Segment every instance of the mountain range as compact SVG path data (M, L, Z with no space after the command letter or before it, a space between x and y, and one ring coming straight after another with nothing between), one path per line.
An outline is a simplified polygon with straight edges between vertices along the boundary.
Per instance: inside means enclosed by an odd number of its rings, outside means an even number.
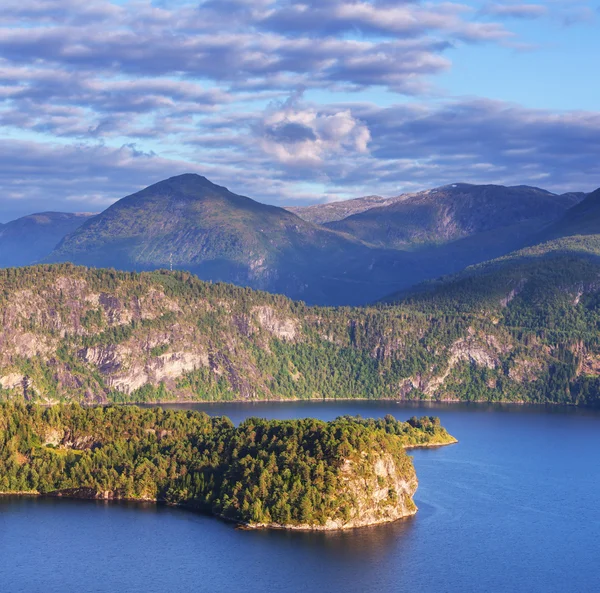
M342 397L599 404L600 387L600 213L600 192L559 196L533 188L511 188L505 194L499 186L459 186L444 190L445 210L429 194L416 198L428 208L426 232L410 234L415 220L405 222L403 234L413 245L378 246L344 231L306 221L294 213L237 195L198 176L180 176L157 184L121 200L66 235L46 259L147 271L137 273L58 264L0 270L0 309L4 317L0 335L0 399L19 398L50 403L67 400L101 402L287 399L318 399ZM411 285L397 281L396 274L404 268L411 281L432 274L435 253L447 269L450 254L469 253L459 245L480 245L479 257L493 250L480 236L497 232L504 242L506 227L528 228L515 236L519 248L444 276ZM245 285L258 282L292 292L316 284L311 297L343 301L343 287L371 285L371 295L379 294L378 304L353 308L312 306L277 295L223 283L204 283L196 273ZM472 201L492 200L491 195L511 208L491 212L489 221ZM409 265L422 265L430 257L431 268L411 271ZM409 198L375 210L393 209L410 202ZM172 265L180 270L154 270ZM383 291L396 283L401 289Z
M467 267L503 257L563 235L580 218L593 230L594 223L586 212L589 203L584 193L555 194L535 187L454 184L435 189L388 198L373 196L335 203L285 209L264 204L232 192L199 175L187 174L164 180L120 200L96 216L63 215L73 226L67 229L57 213L46 228L47 241L31 252L40 230L23 221L48 219L48 215L34 215L0 227L1 266L30 264L40 260L48 263L69 262L88 266L137 271L167 268L190 271L205 280L224 281L281 294L316 305L360 305L386 298L429 280L462 272ZM1 238L10 228L19 229L8 249Z
M498 243L506 243L508 250L513 243L557 220L572 206L582 199L583 195L572 194L558 195L537 188L525 186L509 187L490 185L473 185L460 183L413 194L402 200L397 199L388 205L375 207L340 220L326 223L326 227L344 232L373 245L386 248L409 249L431 245L441 245L468 238L484 244L492 235Z

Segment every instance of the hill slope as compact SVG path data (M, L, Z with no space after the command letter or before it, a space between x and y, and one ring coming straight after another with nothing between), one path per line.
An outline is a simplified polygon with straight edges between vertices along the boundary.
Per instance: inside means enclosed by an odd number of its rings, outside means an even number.
M381 207L389 205L397 201L405 199L405 195L390 198L386 198L379 196L373 195L354 199L297 207L286 207L287 210L310 222L318 224L323 224L329 222L339 221L353 215L361 213L376 207Z
M29 265L39 261L48 256L65 235L73 231L94 215L86 213L76 213L46 212L23 217L0 226L0 267L5 267Z
M515 240L523 240L532 233L555 221L580 199L577 194L556 195L541 189L524 186L510 187L487 185L455 184L422 192L384 207L374 208L337 222L327 223L328 228L345 232L368 243L382 247L402 249L442 244L477 236L484 240L486 234L496 233L495 242L512 244Z
M281 297L224 284L206 284L187 272L153 272L140 274L83 268L66 265L0 270L0 398L53 402L68 400L96 402L355 398L421 399L589 403L600 402L600 343L597 329L600 325L600 264L597 258L560 255L548 267L536 267L536 261L522 261L519 268L504 263L503 274L483 272L420 294L394 306L359 309L311 307Z
M565 237L579 235L596 235L600 234L600 189L589 194L580 202L571 208L558 220L547 229L537 238L539 243L540 240L550 240Z
M171 262L174 268L190 270L202 278L214 281L226 281L285 294L311 302L332 303L359 303L381 296L386 288L394 284L388 275L381 273L383 287L377 288L369 268L377 252L344 235L312 224L281 208L266 205L233 193L197 175L182 175L158 183L121 200L65 238L46 261L53 262L69 261L73 263L130 270L146 270L169 267Z

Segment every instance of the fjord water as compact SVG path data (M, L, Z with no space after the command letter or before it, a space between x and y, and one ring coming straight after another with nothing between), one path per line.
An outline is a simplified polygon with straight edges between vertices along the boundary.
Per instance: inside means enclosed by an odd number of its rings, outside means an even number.
M427 592L513 591L534 592L596 591L600 582L600 462L600 411L551 407L464 405L409 406L386 402L189 405L212 414L226 414L236 423L247 417L288 418L311 416L328 420L346 413L378 418L390 413L399 419L422 414L437 415L460 443L444 448L412 451L420 485L415 499L420 510L415 517L387 525L339 533L305 533L274 531L245 531L211 517L156 505L0 497L0 590L4 593L116 593L270 591L348 593L408 591Z

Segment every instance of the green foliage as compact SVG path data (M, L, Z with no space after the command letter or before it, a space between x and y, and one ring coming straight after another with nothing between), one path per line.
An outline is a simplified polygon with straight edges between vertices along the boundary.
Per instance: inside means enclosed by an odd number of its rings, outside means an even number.
M356 500L345 486L348 475L342 476L340 470L346 459L354 459L357 467L372 455L384 452L393 456L399 471L409 479L413 474L412 464L402 447L410 445L440 444L453 441L436 419L428 418L402 423L389 416L382 420L343 417L329 423L311 419L279 421L250 418L236 428L226 417L212 418L203 413L128 406L83 408L77 405L44 408L34 405L0 404L0 492L36 492L44 494L60 493L65 496L146 499L190 506L245 523L262 523L323 525L328 519L347 518L356 507Z
M435 399L598 404L600 396L593 381L600 356L600 295L598 291L599 263L591 257L556 254L550 257L525 257L516 264L503 260L427 286L396 304L359 308L310 307L279 296L226 284L202 282L190 273L158 271L138 274L63 265L0 270L0 308L6 312L0 356L0 376L23 376L13 388L0 391L0 398L46 402L73 401L128 403L182 400L215 401L273 399L327 399L344 398ZM176 364L187 356L195 360L178 373L162 372L165 365ZM115 387L129 371L134 375L132 391ZM20 351L34 340L40 351L25 357ZM474 350L489 358L484 365ZM139 388L142 372L148 380Z

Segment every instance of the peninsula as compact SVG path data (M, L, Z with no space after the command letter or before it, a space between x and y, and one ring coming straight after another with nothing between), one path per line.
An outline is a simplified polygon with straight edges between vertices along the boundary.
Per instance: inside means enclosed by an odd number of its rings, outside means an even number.
M236 427L227 417L212 417L200 412L117 406L85 408L75 404L49 407L8 403L0 405L0 493L95 499L153 501L197 509L250 527L319 530L345 529L388 522L414 514L417 510L412 498L418 484L411 458L404 452L406 447L441 445L457 442L433 417L412 418L402 423L388 415L382 420L342 417L330 422L308 419L278 421L250 418Z

